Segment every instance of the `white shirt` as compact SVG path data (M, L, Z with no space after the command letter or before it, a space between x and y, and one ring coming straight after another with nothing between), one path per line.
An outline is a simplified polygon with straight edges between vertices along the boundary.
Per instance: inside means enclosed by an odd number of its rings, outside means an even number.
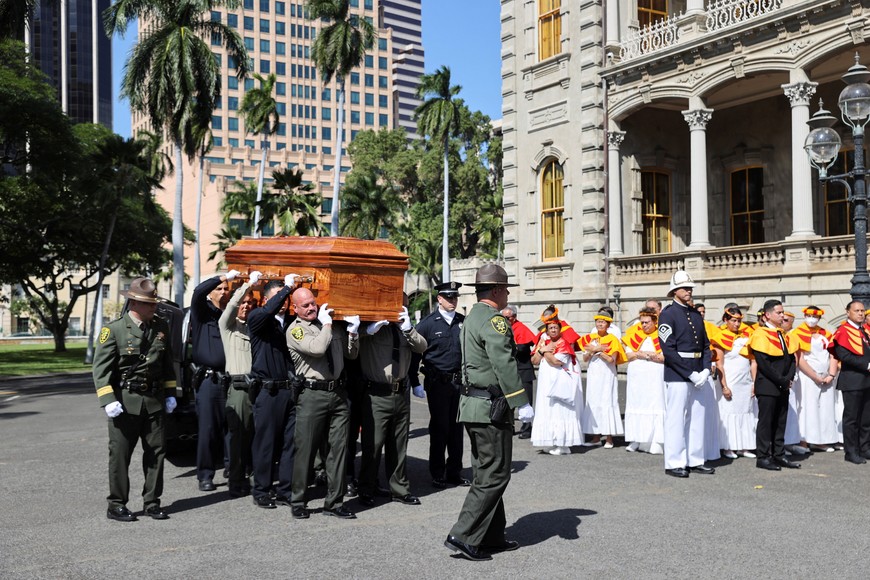
M451 326L455 317L455 311L448 312L439 307L438 310L444 320Z

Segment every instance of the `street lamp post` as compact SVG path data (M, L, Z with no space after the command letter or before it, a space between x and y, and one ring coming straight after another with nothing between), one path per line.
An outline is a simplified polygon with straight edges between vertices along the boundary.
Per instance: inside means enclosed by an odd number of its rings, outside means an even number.
M867 270L867 193L866 178L869 172L864 167L864 129L870 119L870 70L858 62L860 57L856 54L855 63L842 78L847 85L840 94L838 101L842 121L851 128L854 145L854 161L852 169L846 173L828 176L827 172L838 156L841 145L840 135L832 128L837 119L824 109L821 100L819 109L807 123L811 129L805 141L805 146L811 165L818 169L820 183L835 182L843 184L847 189L849 201L853 209L853 226L855 238L855 271L851 281L851 298L862 302L866 307L870 306L870 275ZM850 186L850 180L855 184Z

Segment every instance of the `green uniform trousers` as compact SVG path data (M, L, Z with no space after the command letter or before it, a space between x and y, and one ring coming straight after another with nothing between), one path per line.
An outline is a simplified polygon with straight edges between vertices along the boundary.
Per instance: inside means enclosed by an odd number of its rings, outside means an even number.
M230 386L227 396L226 409L226 418L229 435L229 471L228 483L231 489L250 488L250 482L247 476L252 470L252 444L254 427L252 407L247 391Z
M345 483L349 410L345 390L323 391L306 388L299 395L296 407L296 457L293 470L292 483L291 506L304 506L306 501L306 493L316 453L325 439L328 443L328 452L325 463L328 481L324 509L333 509L342 505L346 488Z
M163 427L163 411L151 414L146 413L143 405L142 414L136 415L125 412L118 416L108 420L109 450L109 461L108 465L109 485L108 508L126 506L129 499L129 477L128 472L133 451L138 440L141 439L143 452L142 463L145 477L145 481L142 495L144 507L159 506L163 488L163 474L165 451L165 435Z
M466 423L465 427L470 439L473 471L473 480L457 521L449 534L472 546L498 546L504 543L506 522L505 512L502 497L511 478L512 446L512 424L499 425L484 423Z
M410 493L409 483L406 473L406 462L410 420L409 390L405 389L399 393L374 394L370 391L366 392L363 399L362 453L359 488L361 493L374 496L377 488L377 478L382 452L384 456L385 473L393 497L402 497Z

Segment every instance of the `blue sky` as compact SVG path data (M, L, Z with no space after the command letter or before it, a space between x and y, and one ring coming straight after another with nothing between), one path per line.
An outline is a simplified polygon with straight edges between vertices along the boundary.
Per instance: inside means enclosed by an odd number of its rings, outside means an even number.
M495 119L501 118L500 3L496 0L423 0L423 41L425 52L426 73L432 72L440 66L445 65L451 69L452 84L462 85L461 96L473 110L479 110ZM114 131L124 136L130 136L130 117L128 101L118 98L122 68L135 36L133 27L127 39L113 39Z

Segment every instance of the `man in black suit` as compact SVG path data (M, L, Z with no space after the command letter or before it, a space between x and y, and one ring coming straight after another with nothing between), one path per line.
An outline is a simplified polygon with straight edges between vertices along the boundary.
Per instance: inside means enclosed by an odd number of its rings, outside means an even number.
M843 420L843 434L845 453L845 460L855 464L865 464L870 457L870 338L864 325L865 317L865 307L860 301L854 300L847 305L847 321L834 334L829 350L841 363L841 370L838 378L837 387L842 393L844 405Z
M796 371L796 363L794 353L797 349L797 341L789 341L781 329L784 313L784 308L779 300L769 300L764 303L762 320L758 328L752 335L747 345L748 350L755 357L757 368L754 389L758 404L758 419L756 435L757 468L778 471L783 467L790 468L800 468L800 464L786 459L784 441L790 388Z

